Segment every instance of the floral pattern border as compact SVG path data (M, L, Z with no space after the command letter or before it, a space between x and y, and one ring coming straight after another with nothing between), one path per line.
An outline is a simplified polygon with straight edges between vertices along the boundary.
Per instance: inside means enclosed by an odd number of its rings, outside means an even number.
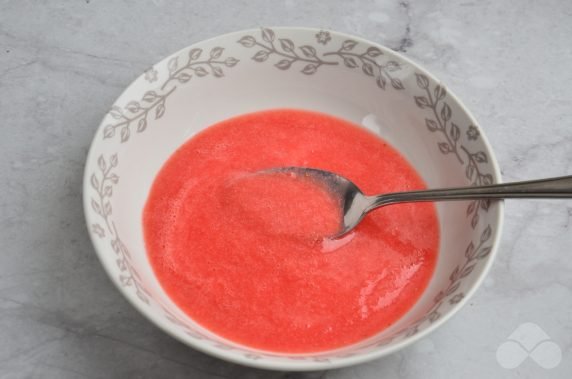
M103 239L108 235L111 247L117 256L116 261L117 266L120 272L119 277L119 282L124 286L129 287L133 287L138 298L145 303L149 305L149 293L141 281L141 278L131 261L131 255L128 249L121 239L114 223L111 218L112 212L111 198L113 194L113 186L119 183L119 176L112 171L118 166L118 158L117 154L112 154L107 161L104 156L100 155L97 160L97 164L99 172L94 172L90 177L90 183L95 195L91 199L90 205L92 209L102 219L101 223L93 223L91 227L94 234Z
M317 49L310 45L297 46L290 38L276 38L275 32L268 28L261 28L261 41L251 35L245 35L236 42L247 48L256 48L260 49L251 58L257 62L263 63L273 55L281 59L273 65L281 70L287 70L297 63L303 63L302 73L308 75L314 75L322 65L339 65L341 61L346 67L353 69L360 68L365 75L374 77L377 85L380 89L385 89L388 81L395 90L404 90L403 84L399 78L393 76L393 72L401 70L401 66L396 60L389 60L383 63L379 58L384 54L382 50L374 46L369 46L360 53L355 49L360 47L357 41L349 39L343 41L338 49L319 53ZM327 46L331 38L329 32L321 31L316 36L317 42Z
M186 63L180 64L180 57L176 56L170 59L167 64L168 75L158 89L146 91L140 100L131 100L122 107L114 105L108 113L113 120L103 128L103 139L109 139L115 137L118 129L121 143L128 142L132 133L132 126L136 125L135 129L138 134L146 130L151 113L156 121L165 114L167 100L179 85L185 84L195 77L200 78L211 75L216 78L221 78L225 75L222 67L233 67L240 61L233 57L221 58L225 49L221 47L215 47L210 50L207 58L200 59L204 51L197 47L188 51ZM158 73L154 67L144 72L144 79L149 82L156 82Z
M384 59L386 54L376 46L364 46L356 41L349 39L342 41L337 49L322 49L317 46L305 45L298 46L290 38L279 38L274 30L262 27L259 38L252 35L244 35L236 42L246 48L258 48L251 59L259 63L273 60L276 68L284 71L299 66L303 75L315 75L322 66L335 66L341 64L350 69L360 69L364 75L374 78L376 85L384 91L389 83L394 90L404 90L406 85L393 74L402 69L402 64L392 59ZM133 132L144 133L152 116L156 121L165 114L167 101L180 85L184 85L194 77L201 78L209 75L218 78L224 77L223 67L233 68L240 61L233 57L222 58L225 48L217 46L211 49L207 58L201 48L190 48L183 63L178 55L170 59L165 68L168 74L157 89L145 92L141 99L129 101L122 107L114 105L108 113L112 121L103 127L103 140L112 139L118 135L121 144L129 141ZM454 123L452 110L447 101L447 92L445 87L439 84L434 85L424 73L415 73L417 86L421 93L412 99L418 107L428 112L424 123L428 131L438 136L437 147L442 154L450 155L464 167L466 178L474 185L493 184L493 175L483 172L483 166L490 161L485 152L470 150L470 143L479 139L480 135L477 126L469 125L463 142L460 127ZM121 239L113 221L111 201L114 186L119 183L119 176L113 172L119 163L118 156L115 152L107 157L100 155L97 159L97 168L90 176L92 191L90 206L100 220L90 226L93 235L108 241L117 256L116 263L119 270L119 282L124 286L133 288L137 297L147 305L151 297L132 263L130 252ZM470 241L464 253L465 263L456 266L449 277L449 283L434 299L434 304L426 315L405 329L400 330L381 340L361 346L360 350L388 344L397 339L411 336L419 332L421 326L426 323L431 324L441 317L441 309L445 301L452 305L461 301L465 295L459 290L463 279L469 276L481 260L488 256L492 249L490 238L494 232L489 224L483 230L477 243ZM164 305L158 303L169 321L184 330L186 334L195 339L209 340L220 349L241 351L245 357L254 360L274 358L328 362L336 358L346 358L356 354L324 355L309 357L262 353L253 353L248 350L221 344L205 335L192 329ZM466 212L473 230L478 226L481 212L489 212L490 201L478 200L470 202ZM144 80L150 83L158 81L158 76L163 67L153 67L144 72ZM320 30L315 36L317 43L326 46L333 40L329 32Z
M414 97L415 104L420 108L430 110L430 116L424 120L428 131L441 135L441 141L437 145L441 153L454 155L460 164L466 166L465 173L467 179L476 186L493 184L493 175L483 173L481 165L489 162L488 156L482 151L471 152L467 146L460 141L461 135L459 126L452 121L452 111L446 100L447 90L438 83L431 91L429 78L421 73L416 73L416 82L418 87L425 92L421 95ZM474 230L480 219L479 212L489 210L490 200L475 200L470 202L467 211L467 216L471 216L471 225ZM480 135L477 128L473 125L469 125L466 132L468 141L477 140Z

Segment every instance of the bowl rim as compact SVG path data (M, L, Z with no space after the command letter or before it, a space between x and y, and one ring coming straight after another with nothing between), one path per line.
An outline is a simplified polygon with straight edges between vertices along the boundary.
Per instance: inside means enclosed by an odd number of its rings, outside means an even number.
M98 258L105 271L115 286L127 301L141 314L162 331L186 345L208 355L230 362L261 369L292 371L306 371L327 370L356 365L378 359L391 354L408 346L425 337L436 330L459 311L476 292L489 272L498 252L504 224L504 200L498 201L498 213L496 219L492 221L496 224L491 251L480 273L473 283L466 291L464 297L445 314L422 330L393 344L379 347L374 350L343 358L339 358L331 362L293 360L280 362L269 360L253 360L235 352L216 348L205 343L201 340L186 339L174 332L168 327L163 319L157 316L127 294L127 290L119 282L111 267L105 263L103 256L105 252L98 247L94 233L89 226L88 212L90 208L89 197L90 178L87 165L93 158L96 138L104 129L105 115L95 132L86 157L82 182L84 215L90 240ZM443 83L422 66L404 55L385 46L360 36L334 30L312 27L290 26L269 27L273 30L290 31L300 31L314 33L325 31L368 45L375 46L384 52L397 57L428 77L436 83ZM502 183L502 177L496 156L488 139L474 116L453 92L447 86L447 94L459 107L466 115L472 124L479 130L481 140L488 155L492 170L491 174L495 183ZM258 32L260 28L250 28L218 35L192 43L172 53L158 61L154 65L162 63L177 55L197 44L213 41L218 39ZM144 74L144 72L130 82L114 101L114 105Z

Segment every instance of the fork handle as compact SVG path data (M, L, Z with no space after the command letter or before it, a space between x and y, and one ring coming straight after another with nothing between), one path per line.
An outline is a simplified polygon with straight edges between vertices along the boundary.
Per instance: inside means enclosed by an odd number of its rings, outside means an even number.
M462 187L437 189L416 191L401 192L369 197L371 204L368 210L384 205L403 202L410 202L452 200L489 199L530 198L572 198L572 176L564 176L553 178L482 186Z

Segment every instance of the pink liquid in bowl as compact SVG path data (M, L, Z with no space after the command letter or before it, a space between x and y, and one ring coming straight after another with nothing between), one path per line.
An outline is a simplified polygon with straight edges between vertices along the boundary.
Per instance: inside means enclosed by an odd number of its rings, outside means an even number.
M170 157L155 179L144 210L143 223L148 256L157 277L165 291L181 309L197 322L220 336L247 346L270 351L296 353L317 352L346 346L376 334L392 324L413 306L426 287L434 271L439 243L439 230L435 207L429 203L391 205L368 215L352 233L341 240L327 239L339 226L340 215L337 202L322 188L305 180L285 175L261 175L255 173L269 168L288 166L314 167L338 173L352 180L367 194L426 188L419 175L398 152L377 136L344 120L309 111L282 109L246 114L213 125L189 140Z

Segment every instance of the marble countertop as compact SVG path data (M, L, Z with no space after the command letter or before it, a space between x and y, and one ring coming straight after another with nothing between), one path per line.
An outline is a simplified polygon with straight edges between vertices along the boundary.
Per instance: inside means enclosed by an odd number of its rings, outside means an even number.
M427 378L460 377L519 378L525 377L572 378L572 201L507 201L505 228L498 257L488 278L470 302L451 321L427 338L391 356L359 366L322 372L302 373L267 372L229 364L190 349L161 332L135 311L113 286L96 258L84 225L81 196L82 171L87 150L100 119L120 92L143 70L161 58L189 44L221 33L264 25L299 25L323 27L359 35L394 48L420 63L441 78L471 108L491 141L506 181L572 174L572 2L567 0L361 1L148 1L79 0L42 2L0 0L0 166L1 178L0 207L0 378ZM526 359L516 368L502 368L508 364L497 359L497 351L518 327L520 332L513 336ZM531 337L533 324L543 331L552 344L529 346L522 340ZM547 370L547 358L555 367Z

